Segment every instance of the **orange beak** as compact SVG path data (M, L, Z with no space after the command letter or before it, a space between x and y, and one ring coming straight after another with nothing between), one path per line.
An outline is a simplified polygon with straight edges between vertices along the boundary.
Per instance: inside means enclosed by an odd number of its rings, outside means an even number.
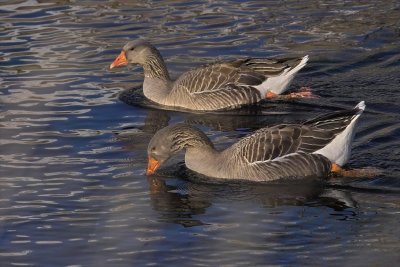
M121 51L121 53L119 55L110 66L110 69L114 69L112 68L119 66L126 65L130 62L128 62L124 51Z
M160 164L160 162L150 156L148 158L148 164L147 168L146 175L151 175L159 168Z

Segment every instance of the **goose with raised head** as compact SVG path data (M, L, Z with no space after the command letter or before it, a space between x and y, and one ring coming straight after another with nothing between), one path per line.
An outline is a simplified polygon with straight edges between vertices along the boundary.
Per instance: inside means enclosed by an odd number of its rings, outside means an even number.
M299 124L284 124L263 128L258 130L229 147L223 150L217 150L207 136L200 130L187 124L170 125L158 131L151 140L148 146L148 161L147 174L151 175L174 154L183 149L185 150L185 163L188 168L196 172L210 177L258 181L271 181L279 179L320 178L328 177L331 172L340 172L342 166L347 163L350 157L352 139L353 139L357 122L365 107L363 100L355 108L348 110L333 112Z
M297 72L305 66L308 60L308 55L301 58L281 59L249 58L206 65L181 74L174 82L170 77L168 70L160 53L153 45L143 40L129 41L123 48L119 55L110 66L110 69L119 66L130 64L140 64L144 70L143 90L145 97L159 104L171 107L191 110L210 111L233 109L256 103L263 99L279 95L286 91ZM311 92L304 92L306 97Z

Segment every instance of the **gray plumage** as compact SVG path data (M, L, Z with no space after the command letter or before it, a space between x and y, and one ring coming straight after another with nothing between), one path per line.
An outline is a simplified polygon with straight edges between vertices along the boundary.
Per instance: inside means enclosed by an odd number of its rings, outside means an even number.
M258 181L270 181L280 179L292 179L310 177L327 177L331 169L332 163L338 163L329 150L323 150L332 145L337 146L350 147L353 134L354 125L365 108L363 101L353 109L331 113L306 122L301 124L283 124L271 127L263 128L240 140L231 146L221 151L216 150L207 136L197 128L186 124L178 124L166 127L157 132L149 143L148 150L148 155L162 164L180 150L185 149L185 162L188 168L205 175L218 178L240 179ZM337 151L348 153L348 148L336 147ZM348 130L348 138L344 140L342 135Z
M240 60L210 64L185 72L175 81L171 80L162 56L156 48L146 41L139 40L128 42L123 48L127 61L133 64L140 64L144 70L144 78L143 89L145 97L159 104L192 110L217 110L232 109L256 103L263 99L268 91L279 94L286 90L297 72L306 65L308 55L302 58L282 59L249 58Z

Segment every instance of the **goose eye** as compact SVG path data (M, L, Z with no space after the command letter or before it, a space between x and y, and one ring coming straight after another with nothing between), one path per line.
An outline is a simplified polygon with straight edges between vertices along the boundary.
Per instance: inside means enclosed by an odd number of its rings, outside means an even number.
M136 48L133 47L128 50L132 51Z

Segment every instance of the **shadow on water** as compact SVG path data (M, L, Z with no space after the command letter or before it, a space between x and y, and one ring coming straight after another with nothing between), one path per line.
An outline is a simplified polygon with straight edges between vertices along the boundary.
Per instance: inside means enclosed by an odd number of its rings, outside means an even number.
M258 105L246 106L239 109L232 110L211 112L193 111L189 112L183 109L161 106L145 98L141 87L128 89L121 92L117 98L123 102L134 107L139 107L147 110L146 117L144 121L144 125L140 130L154 134L158 130L168 125L172 116L182 118L186 123L191 124L208 127L215 131L234 131L240 129L250 129L252 130L281 123L298 123L310 119L310 113L319 114L339 110L346 107L336 105L322 104L320 102L299 100L287 101L283 100L261 101ZM128 126L121 130L129 130Z
M196 174L182 168L173 175L181 177L184 172L190 172L183 180L179 178L169 178L170 174L162 173L166 176L153 176L147 177L152 204L153 209L159 212L161 221L179 224L185 227L197 226L207 224L206 220L196 219L202 214L206 214L208 209L213 205L213 202L250 202L257 206L263 207L268 209L283 206L294 206L327 207L337 212L346 211L353 209L357 206L357 202L352 198L350 191L337 189L321 182L310 181L288 182L262 183L255 183L243 181L233 181L231 182L202 179Z

